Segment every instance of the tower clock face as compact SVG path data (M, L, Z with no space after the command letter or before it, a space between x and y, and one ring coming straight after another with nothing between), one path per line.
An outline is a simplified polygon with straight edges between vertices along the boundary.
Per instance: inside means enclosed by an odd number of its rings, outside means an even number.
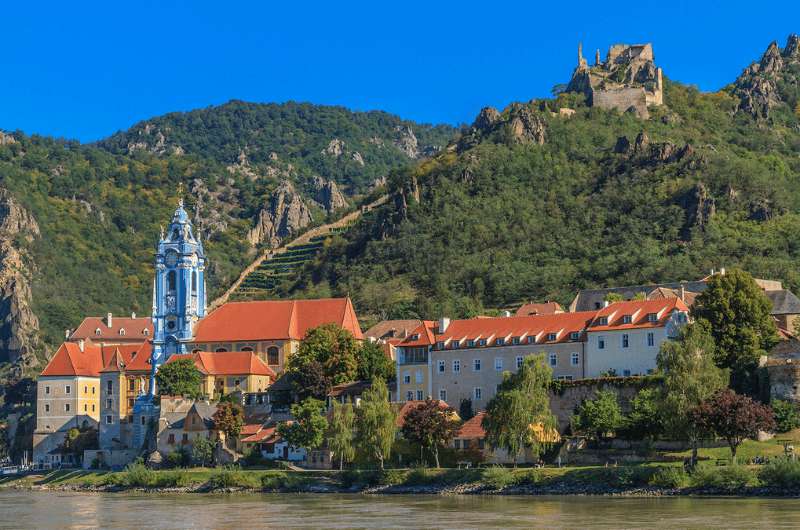
M171 250L166 253L165 261L167 266L172 267L174 267L177 263L178 258L177 253L173 250Z

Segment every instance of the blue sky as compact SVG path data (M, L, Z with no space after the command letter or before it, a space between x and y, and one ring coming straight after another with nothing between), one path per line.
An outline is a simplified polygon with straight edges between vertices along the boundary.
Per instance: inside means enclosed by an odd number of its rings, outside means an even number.
M219 104L234 98L260 102L301 101L342 105L359 110L381 109L422 122L470 123L483 105L503 107L510 102L546 96L553 85L567 81L576 61L576 47L580 40L590 61L599 46L603 55L614 42L653 42L657 62L671 78L713 91L732 81L747 64L758 58L772 39L783 46L790 32L800 32L800 2L773 2L760 8L751 1L565 2L406 2L192 1L83 2L15 2L4 5L0 25L3 52L0 56L0 128L92 141L128 127L142 119L169 112Z

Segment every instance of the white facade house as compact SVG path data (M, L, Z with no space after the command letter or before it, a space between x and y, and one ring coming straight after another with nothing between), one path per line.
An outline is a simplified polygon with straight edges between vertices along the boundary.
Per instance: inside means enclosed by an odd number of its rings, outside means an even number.
M656 360L661 344L665 341L676 337L681 326L688 322L688 308L679 298L622 302L613 304L598 311L596 316L586 331L586 377L592 378L604 375L628 376L645 375L652 373L657 367Z

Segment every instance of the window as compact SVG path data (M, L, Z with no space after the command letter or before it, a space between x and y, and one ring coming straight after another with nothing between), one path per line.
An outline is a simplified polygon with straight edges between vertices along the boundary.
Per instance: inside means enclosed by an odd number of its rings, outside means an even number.
M599 336L601 337L598 337L598 349L601 349L599 350L605 349L605 339L603 336Z
M628 377L631 376L631 371L628 369L624 370L623 371L623 375L624 377Z
M474 399L477 400L481 400L482 398L482 389L478 387L474 388Z
M107 399L106 402L106 408L109 409L113 408L113 400L111 399Z
M65 388L65 394L71 394L71 387L70 385L66 385Z
M503 369L503 359L498 357L499 358L495 358L494 362L495 370L498 371L502 371Z
M415 375L415 381L417 384L421 384L423 381L423 374L422 370L416 370Z
M135 380L131 378L128 382L128 387L129 391L134 391L135 389Z
M575 366L579 365L580 359L579 353L575 352L574 351L571 355L571 363L574 367Z
M49 413L50 411L50 404L45 403L44 408L45 412Z
M182 436L182 444L184 444L188 442L188 433L183 433Z
M648 332L647 335L647 346L651 347L654 346L654 333L652 332Z
M112 380L108 380L107 383L107 394L111 395L112 393L113 395L113 382Z
M227 352L228 351L227 349L223 347L218 347L220 348L216 348L215 351L217 353Z
M88 412L88 404L84 404L84 412Z
M628 334L624 334L623 333L621 342L622 344L622 348L628 348L629 346L629 336Z
M96 405L92 404L92 412L95 412L95 406Z
M473 348L471 347L475 347L475 340L471 339L469 339L467 345L468 343L468 347Z
M460 449L461 447L461 440L457 439L455 439L453 443L454 443L454 448L456 449Z
M505 343L505 339L503 338L498 338L495 340L495 344L498 346L504 345Z
M168 291L175 291L176 289L176 272L171 270L168 274L167 279L167 283Z
M580 334L579 332L573 331L574 332L570 332L570 340L575 341L579 340Z
M557 354L555 353L551 353L550 352L549 357L550 366L554 367L557 366Z
M240 351L245 352L252 352L254 351L253 347L247 346L243 347L242 347Z
M419 340L419 334L413 334L412 336L411 334L410 340L413 341Z
M514 345L518 345L520 342L520 337L515 337L517 336L513 337L512 338L512 344Z
M174 445L175 441L175 438L174 433L170 433L168 437L168 444L173 445Z
M96 387L93 386L91 389L92 392L90 392L94 395L96 392Z
M149 336L149 330L147 329L143 329L142 332L143 335L145 336Z
M84 388L84 394L88 394L88 385L85 385Z
M445 373L445 361L443 360L439 360L437 364L438 366L438 372L441 373Z
M481 360L479 359L474 359L473 364L473 371L478 372L481 370Z
M111 415L107 415L106 418L106 424L113 424L113 416Z
M45 394L49 395L50 393L50 386L45 386Z
M658 319L657 313L648 313L647 316L647 321L650 322L656 322Z
M191 282L191 290L193 295L197 295L197 271L193 269L192 273Z
M632 315L623 315L623 324L630 324L632 321Z
M446 390L444 389L440 389L439 392L439 399L442 401L446 401Z
M65 405L65 412L70 412L70 404L68 403L66 404Z
M522 367L523 361L523 357L521 356L517 356L516 359L516 368L519 369Z
M422 400L424 399L423 392L422 390L417 390L416 392L417 400Z
M453 373L460 373L460 360L458 359L454 359L452 365Z
M118 333L120 336L124 336L126 333L124 328L120 328L120 331L119 329Z
M409 372L407 371L406 370L403 374L403 383L406 384L410 384L411 382L411 377Z
M487 342L486 339L479 339L478 342L478 346L486 346Z
M276 346L272 346L267 349L267 360L269 365L279 365L279 350Z
M436 348L439 349L444 349L444 342L442 341L438 341L436 345Z
M563 375L556 378L560 381L571 381L573 380L573 376L571 375Z
M140 423L141 425L145 425L146 423L146 418L143 414L140 418Z
M96 328L95 332L95 336L99 336L101 335L101 331L100 328Z
M598 323L600 325L608 325L608 317L603 316L605 317L600 317Z
M478 446L480 450L484 450L485 448L485 440L484 438L480 438L478 441Z
M555 341L557 338L557 334L555 333L548 333L547 338L548 341Z
M458 340L455 340L451 341L451 348L453 349L457 349L460 347L460 343Z
M527 342L528 344L532 344L535 343L535 336L528 336L527 338Z
M406 396L407 401L409 401L413 400L414 395L412 391L408 390Z

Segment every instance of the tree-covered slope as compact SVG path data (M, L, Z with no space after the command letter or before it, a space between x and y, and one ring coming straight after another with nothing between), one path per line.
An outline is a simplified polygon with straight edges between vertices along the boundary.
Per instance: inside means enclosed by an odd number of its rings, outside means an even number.
M650 120L641 120L632 114L587 107L578 94L562 94L556 99L512 105L501 113L485 108L471 129L441 155L410 170L394 172L389 182L394 201L339 238L288 290L296 294L349 293L362 314L374 317L424 317L473 315L530 299L569 302L578 288L700 278L712 268L739 266L760 277L782 279L789 288L800 289L800 114L795 91L797 50L787 45L783 57L780 90L769 93L770 117L750 113L741 107L739 84L715 93L701 93L691 87L666 81L665 106L652 109Z

